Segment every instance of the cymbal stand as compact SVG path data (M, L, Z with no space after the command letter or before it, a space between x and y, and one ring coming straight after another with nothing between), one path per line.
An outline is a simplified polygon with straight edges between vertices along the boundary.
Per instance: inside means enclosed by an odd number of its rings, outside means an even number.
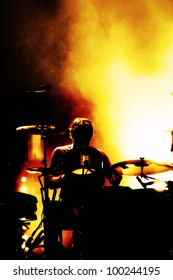
M146 189L148 185L152 185L154 182L155 181L150 181L146 183L143 183L141 179L142 178L144 178L148 180L149 179L156 180L155 178L148 176L144 174L144 168L146 165L144 161L144 157L140 157L140 165L139 165L141 168L141 172L139 176L136 176L136 178L142 186L145 190Z
M46 259L50 259L54 258L53 254L52 253L52 248L56 246L52 243L55 243L55 239L54 237L54 242L51 240L53 240L52 235L54 234L53 230L51 230L53 225L52 225L50 217L50 208L49 187L49 173L48 171L49 169L47 165L47 137L50 131L55 131L57 127L50 125L42 124L40 125L23 126L16 128L16 131L29 131L31 135L32 134L37 134L41 135L41 139L43 143L43 162L42 160L43 167L38 171L40 172L41 170L41 174L38 178L39 181L41 186L41 193L43 209L41 224L43 224L44 251L45 257ZM40 241L41 242L42 241L42 237L41 236ZM62 239L60 237L60 243L61 243ZM38 238L39 240L40 235L39 233ZM43 177L43 180L41 180L41 177ZM62 245L60 244L58 243L58 246ZM30 241L32 239L32 235ZM43 88L43 86L40 87ZM37 241L37 236L36 239ZM33 248L34 244L32 247Z
M43 182L41 190L42 194L43 212L43 218L44 238L44 245L45 257L46 259L50 259L52 258L51 249L51 233L49 219L49 211L48 213L50 200L49 195L49 187L48 189L49 183L49 176L47 162L47 128L44 124L41 128L41 139L43 143L43 168L42 170Z
M146 183L142 182L141 178L144 178L148 180L149 179L156 180L158 179L153 178L143 174L144 175L136 176L136 178L145 190L149 184L150 185L154 184L154 181L150 181Z

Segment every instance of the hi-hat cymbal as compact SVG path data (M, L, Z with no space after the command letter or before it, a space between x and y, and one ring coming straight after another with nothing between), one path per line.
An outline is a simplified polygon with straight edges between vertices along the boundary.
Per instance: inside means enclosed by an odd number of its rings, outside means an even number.
M16 128L16 131L25 131L29 133L30 134L42 135L43 134L58 134L56 133L61 134L66 134L68 130L68 129L60 127L58 127L51 125L30 125L26 126L21 126Z
M32 168L28 168L25 170L29 173L44 173L48 171L50 174L52 169L48 167L44 168L45 167L30 167Z
M115 169L120 175L137 176L141 175L146 175L160 173L165 172L171 170L173 170L173 164L164 162L155 162L155 161L142 158L141 159L124 161L114 164L113 164L111 168Z
M33 168L28 168L25 170L29 173L42 173L43 172L43 168L39 167L38 168L36 167L31 167Z

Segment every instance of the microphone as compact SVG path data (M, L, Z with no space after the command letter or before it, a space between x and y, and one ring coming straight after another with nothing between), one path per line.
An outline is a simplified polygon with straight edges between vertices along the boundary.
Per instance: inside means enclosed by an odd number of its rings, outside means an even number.
M52 89L52 85L46 84L42 84L44 85L39 85L32 88L26 91L29 93L43 93L47 91L48 90Z

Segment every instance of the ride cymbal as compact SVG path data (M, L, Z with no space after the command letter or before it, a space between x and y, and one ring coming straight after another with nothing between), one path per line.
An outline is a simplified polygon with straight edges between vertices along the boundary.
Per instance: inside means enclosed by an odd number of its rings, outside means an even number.
M135 176L153 174L165 172L171 170L173 170L173 164L164 162L154 162L156 161L141 158L141 159L132 160L124 161L117 163L112 165L111 168L115 169L120 175Z

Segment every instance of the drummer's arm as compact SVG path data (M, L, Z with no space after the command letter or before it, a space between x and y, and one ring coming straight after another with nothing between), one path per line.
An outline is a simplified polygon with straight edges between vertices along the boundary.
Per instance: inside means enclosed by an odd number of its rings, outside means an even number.
M108 179L111 185L115 186L119 186L120 183L122 179L122 177L117 171L112 169L111 166L112 166L110 160L106 154L104 154L103 157L104 161L103 159L103 165L106 178Z
M121 182L122 178L122 175L121 175L117 172L115 170L111 170L111 178L110 183L114 186L119 186Z
M49 188L52 189L56 189L61 188L65 180L65 175L63 174L61 174L57 176L51 176L49 182Z

